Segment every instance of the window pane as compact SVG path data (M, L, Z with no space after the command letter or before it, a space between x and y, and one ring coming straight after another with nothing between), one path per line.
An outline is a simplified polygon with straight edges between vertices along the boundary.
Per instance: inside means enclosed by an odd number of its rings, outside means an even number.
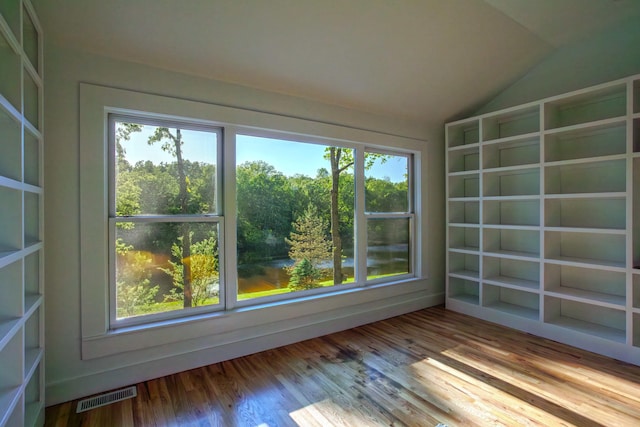
M253 298L353 282L354 200L353 150L343 148L242 135L238 135L236 150L237 163L238 267L238 300ZM337 200L332 202L331 192L333 187L331 153L334 157L333 169L345 168L336 177ZM332 211L338 223L338 231L332 237L331 228ZM338 257L334 260L334 247Z
M195 214L216 212L216 175L218 134L214 132L136 124L131 122L115 121L115 210L116 216L150 215L157 214Z
M115 244L116 260L116 318L119 319L155 313L166 312L194 307L219 304L219 267L218 222L172 222L146 223L118 222L116 226L116 240Z
M410 218L395 218L393 219L367 219L367 236L368 240L367 257L367 280L376 279L380 277L410 273Z
M405 156L382 154L367 152L365 155L365 208L367 212L409 212L408 172L408 164L409 158Z

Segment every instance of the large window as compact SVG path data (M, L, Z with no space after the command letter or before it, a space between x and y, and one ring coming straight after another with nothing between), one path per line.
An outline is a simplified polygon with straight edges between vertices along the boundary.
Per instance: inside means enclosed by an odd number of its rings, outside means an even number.
M135 115L110 114L109 118L110 182L109 224L110 288L110 324L112 328L267 302L384 282L413 274L413 227L412 154L368 148L356 143L340 143L276 136L265 131L241 132L239 128L233 128L233 137L227 138L223 128ZM224 244L225 220L230 214L235 218L234 238L228 246ZM233 194L235 202L223 208L224 192ZM225 274L224 258L231 260L226 266L230 274ZM235 164L224 164L223 158L235 160ZM234 174L225 174L223 168L233 168Z

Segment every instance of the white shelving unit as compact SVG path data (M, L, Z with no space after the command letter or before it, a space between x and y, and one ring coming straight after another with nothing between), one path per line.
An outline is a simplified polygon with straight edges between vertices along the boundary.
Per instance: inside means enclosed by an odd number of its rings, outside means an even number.
M519 106L447 124L446 128L447 166L447 308L640 365L640 74L628 78Z
M43 134L42 31L30 0L2 0L0 4L0 396L0 427L44 425L44 347L43 220L42 156L43 150Z

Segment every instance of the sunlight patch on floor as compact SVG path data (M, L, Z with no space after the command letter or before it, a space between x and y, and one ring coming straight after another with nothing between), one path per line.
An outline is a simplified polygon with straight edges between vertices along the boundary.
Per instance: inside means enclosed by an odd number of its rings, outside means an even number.
M431 385L433 391L455 388L457 392L442 396L448 402L450 414L456 414L463 419L467 418L476 420L480 419L488 425L510 423L518 425L526 425L529 419L552 419L560 425L568 425L564 420L542 410L500 388L491 384L492 377L499 381L503 381L492 374L483 366L477 366L473 361L462 356L454 351L445 351L441 353L452 360L452 367L444 361L428 358L410 365L416 375L424 379L420 382ZM521 408L521 414L514 414L510 411L503 412L499 407L510 408ZM488 393L493 397L492 402L484 402L481 396ZM534 391L525 388L530 394ZM464 372L468 366L469 372ZM482 378L476 377L481 373Z
M325 399L315 403L309 403L305 406L288 414L299 426L313 425L328 426L334 425L321 413L324 412L338 413L343 410L330 399Z

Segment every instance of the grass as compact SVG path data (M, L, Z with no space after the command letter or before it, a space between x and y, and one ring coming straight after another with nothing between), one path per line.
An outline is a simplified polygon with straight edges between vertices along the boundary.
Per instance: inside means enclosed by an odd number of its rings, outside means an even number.
M288 293L292 291L286 287L284 288L278 288L269 290L247 293L239 294L237 300L244 300L269 296Z
M281 294L293 292L292 290L288 288L281 288L255 292L247 293L238 295L238 300L244 300L256 298ZM317 287L329 287L333 286L333 279L328 280L319 282ZM351 283L355 280L352 278L348 278L343 284Z

